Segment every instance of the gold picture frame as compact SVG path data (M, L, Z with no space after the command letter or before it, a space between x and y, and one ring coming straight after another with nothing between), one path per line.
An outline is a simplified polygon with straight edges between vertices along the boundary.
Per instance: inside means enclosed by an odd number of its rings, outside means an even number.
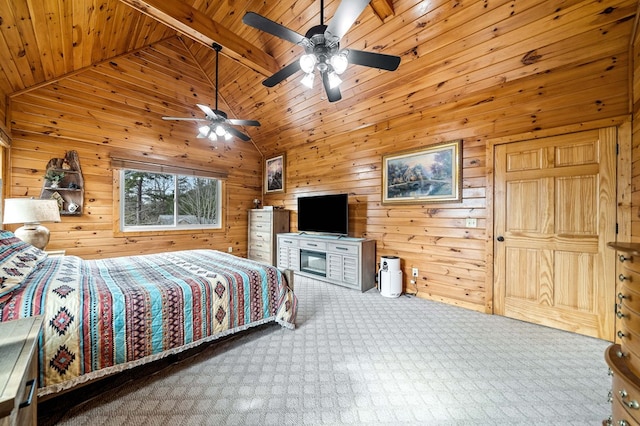
M454 140L448 142L440 143L416 150L395 154L383 156L382 191L382 204L408 204L427 203L460 202L462 198L462 178L461 174L462 162L462 140Z
M284 192L285 188L285 154L282 154L265 160L264 179L264 183L265 193L269 193Z

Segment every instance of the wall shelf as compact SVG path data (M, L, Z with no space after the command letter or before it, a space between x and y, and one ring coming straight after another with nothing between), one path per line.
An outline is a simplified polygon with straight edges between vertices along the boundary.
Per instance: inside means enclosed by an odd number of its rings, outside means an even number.
M57 172L63 172L64 176L60 181L58 186L52 185L52 181L45 178L43 182L43 186L40 197L42 199L55 199L59 202L61 216L78 216L82 215L84 207L84 183L78 156L76 151L67 151L64 158L52 158L47 165L45 174L50 171Z

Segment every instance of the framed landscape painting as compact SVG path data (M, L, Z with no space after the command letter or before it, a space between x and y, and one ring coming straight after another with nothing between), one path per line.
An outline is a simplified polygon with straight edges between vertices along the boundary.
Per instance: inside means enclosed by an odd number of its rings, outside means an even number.
M383 156L382 187L383 191L382 204L452 202L461 202L461 156L462 140L456 140L430 146L415 151Z
M265 181L264 185L265 189L265 193L284 192L285 170L285 159L284 154L270 158L265 161Z

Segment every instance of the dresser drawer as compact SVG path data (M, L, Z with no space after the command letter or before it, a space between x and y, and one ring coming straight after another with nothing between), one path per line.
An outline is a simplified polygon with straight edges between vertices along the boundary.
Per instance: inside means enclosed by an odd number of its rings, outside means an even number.
M268 222L256 222L252 221L251 224L250 231L265 232L270 232L271 230L271 224Z
M637 426L640 424L632 417L631 417L627 410L627 407L622 404L618 398L614 397L612 403L612 417L613 421L610 425L616 425Z
M623 374L614 374L612 381L612 389L614 401L614 406L617 402L626 413L619 413L622 417L624 419L628 421L632 419L637 422L640 418L640 389Z
M618 305L616 316L620 319L620 325L623 331L628 330L635 333L635 334L640 335L640 314L629 309L627 305L623 304Z
M353 245L337 243L327 243L327 251L335 252L338 253L356 255L357 257L358 251L358 245Z
M268 232L252 231L250 233L250 246L252 246L257 243L270 244L271 242L271 233Z
M250 249L249 252L249 258L253 260L256 260L268 263L271 263L272 259L271 258L271 253L267 251L256 249Z
M271 212L265 211L250 211L250 220L252 224L255 222L267 223L268 225L271 221L272 216Z
M640 292L640 273L625 267L618 275L618 280L623 283L624 286L634 291Z
M626 355L625 358L629 367L636 375L640 376L640 335L637 334L623 327L623 328L618 331L618 336L620 339L620 344L622 352Z
M263 251L269 253L271 252L271 244L268 242L257 239L253 241L252 241L249 247L250 252L251 251Z
M640 273L640 256L636 256L626 253L618 252L618 259L622 264L626 268L629 270Z
M617 296L618 300L617 302L622 304L625 307L634 312L640 312L640 293L625 284L621 289Z

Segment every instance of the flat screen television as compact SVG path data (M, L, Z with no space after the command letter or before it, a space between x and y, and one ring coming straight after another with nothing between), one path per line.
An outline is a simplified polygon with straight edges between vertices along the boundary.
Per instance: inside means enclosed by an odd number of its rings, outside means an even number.
M298 197L298 232L310 232L328 234L348 235L348 194L337 194L314 196Z

